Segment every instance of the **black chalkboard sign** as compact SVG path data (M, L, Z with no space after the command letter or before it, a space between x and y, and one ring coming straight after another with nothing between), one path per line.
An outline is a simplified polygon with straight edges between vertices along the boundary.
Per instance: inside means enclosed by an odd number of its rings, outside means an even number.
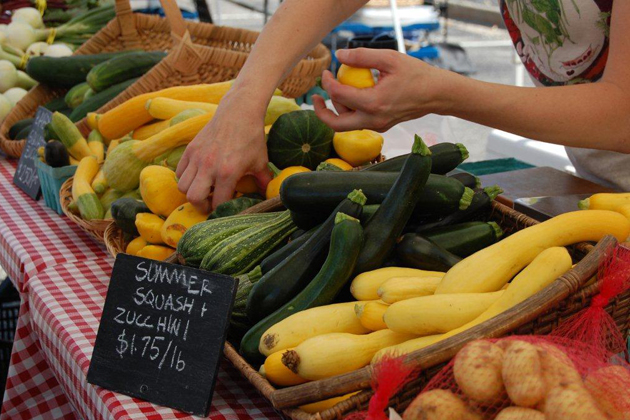
M160 262L119 253L115 262L87 377L88 382L114 391L193 414L204 416L208 414L238 282L233 278L189 267Z
M38 158L37 153L38 148L46 144L44 137L44 129L47 124L51 122L52 116L52 112L43 107L39 107L36 113L30 132L18 163L13 182L28 195L35 200L39 200L41 193L41 188L35 161Z

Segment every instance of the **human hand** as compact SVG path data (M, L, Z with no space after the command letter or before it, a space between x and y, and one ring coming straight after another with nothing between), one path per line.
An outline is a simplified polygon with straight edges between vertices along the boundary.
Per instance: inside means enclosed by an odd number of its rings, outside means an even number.
M449 88L449 80L453 73L432 66L420 60L392 50L380 50L360 48L349 50L338 50L336 55L341 63L353 67L378 69L381 75L375 87L360 89L340 84L328 70L323 74L322 85L329 95L337 112L327 109L323 98L319 96L313 97L315 111L320 119L336 131L349 131L359 129L370 129L383 132L401 122L421 117L430 113L441 113L444 109L442 94Z
M178 165L176 173L179 178L178 189L186 195L188 200L201 211L208 212L223 202L232 199L236 185L240 178L249 173L256 178L259 189L263 192L272 176L267 168L268 157L264 133L264 106L261 114L254 104L248 103L241 94L231 97L225 96L214 117L193 140L187 147ZM213 186L212 203L209 197ZM238 121L234 120L237 115Z

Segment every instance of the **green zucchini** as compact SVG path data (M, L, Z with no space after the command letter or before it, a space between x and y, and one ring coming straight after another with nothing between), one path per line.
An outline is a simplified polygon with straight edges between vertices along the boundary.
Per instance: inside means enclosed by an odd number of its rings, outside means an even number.
M65 101L65 97L61 96L60 96L43 105L45 108L52 112L56 112L57 111L61 112L62 108L63 109L69 108L68 107Z
M280 190L280 195L283 203L290 211L309 213L329 214L342 199L354 188L362 190L370 204L381 204L399 176L399 172L376 172L354 171L333 172L323 171L313 171L293 175L284 180ZM463 186L458 180L441 175L431 174L428 179L426 187L417 193L418 203L413 213L418 215L427 214L445 215L467 207L472 199L473 191Z
M497 196L503 192L501 188L495 185L483 189L475 192L472 198L470 206L463 210L459 210L448 215L436 221L423 222L422 220L415 219L408 229L417 233L422 233L428 230L443 226L447 226L472 220L479 216L484 216L490 211L492 202Z
M394 248L396 241L403 231L420 197L420 193L424 188L430 174L431 166L431 152L420 137L416 134L411 152L401 170L396 181L376 212L365 226L365 242L358 259L356 270L357 274L380 268Z
M469 152L463 144L459 143L440 143L430 147L432 163L431 168L431 173L444 175L454 169L469 157ZM397 172L400 171L406 159L410 155L406 155L398 156L367 167L363 171Z
M28 60L26 68L26 73L32 78L41 83L44 83L52 87L57 87L70 88L78 84L85 82L88 72L95 66L103 62L115 57L131 53L131 51L123 51L121 52L105 53L89 55L76 55L65 57L51 57L43 56L33 57Z
M323 161L319 164L316 169L318 171L329 171L336 172L343 171L343 169L339 168L339 167L328 162Z
M429 240L418 234L412 233L406 233L400 240L396 247L396 256L401 263L408 267L432 271L447 271L462 259Z
M293 239L288 243L265 258L260 265L262 273L265 274L278 265L304 244L315 232L317 227L306 232L297 238Z
M347 283L354 270L363 241L363 230L359 221L342 213L337 213L335 217L335 225L332 230L328 255L321 269L309 284L302 291L276 311L258 323L246 333L241 342L240 351L249 361L259 360L261 356L258 350L261 338L270 327L296 313L307 309L332 303L338 294Z
M82 83L78 84L71 88L66 94L64 99L68 107L73 109L80 105L84 100L85 94L91 87L85 82Z
M34 120L34 118L28 118L19 121L13 124L10 128L8 134L10 139L13 139L11 140L17 139L17 135L24 129L29 126L29 130L30 132L30 127L32 124Z
M60 142L55 140L47 142L44 148L44 158L47 164L51 167L56 168L70 165L68 152L65 146Z
M215 245L230 236L248 228L272 219L278 217L278 213L263 213L259 214L240 215L210 220L195 225L186 231L178 243L177 250L180 257L184 260L186 265L198 267L209 250Z
M261 280L255 285L248 298L247 315L251 321L256 322L268 316L294 297L311 281L320 268L325 258L327 249L335 222L336 213L341 212L357 218L361 215L362 208L365 203L365 197L359 189L350 193L347 198L340 203L337 208L319 228L302 245L279 264L265 274Z
M297 228L291 220L290 213L286 210L283 214L271 220L249 228L230 236L217 244L207 252L200 264L200 268L217 273L235 276L246 273L268 255Z
M435 228L424 232L422 236L446 250L461 258L464 258L472 254L497 242L504 233L497 223L493 222L468 222L460 224Z
M144 202L131 198L123 197L125 198L120 198L111 204L111 214L117 226L126 233L136 236L139 234L135 224L136 215L139 213L149 213L151 212Z
M127 54L123 56L114 57L93 67L86 76L86 81L95 92L99 92L109 87L132 78L140 77L161 61L167 54L160 51L144 52L146 51L140 51Z
M88 112L92 112L96 111L114 98L137 80L138 79L131 79L116 85L112 86L105 90L96 94L85 100L73 110L69 117L71 121L76 122L84 118Z
M474 190L475 189L481 188L482 184L480 179L474 175L470 173L466 172L459 172L447 175L449 178L453 178L458 180L465 186Z
M237 198L230 200L221 204L216 207L209 217L211 219L226 217L236 215L245 210L261 202L261 199L251 198L246 196L242 196Z
M15 140L19 140L26 139L31 130L32 124L31 124L22 128L17 134L15 138Z

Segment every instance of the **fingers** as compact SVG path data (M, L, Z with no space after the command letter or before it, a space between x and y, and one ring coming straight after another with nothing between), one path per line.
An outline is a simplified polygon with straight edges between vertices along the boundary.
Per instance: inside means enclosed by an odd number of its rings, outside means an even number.
M391 50L382 50L366 48L357 48L355 49L341 49L336 51L336 57L341 63L352 67L365 68L373 68L383 72L390 72L393 68L395 59L398 58L398 52Z
M178 178L182 178L181 177L187 168L189 163L189 157L185 150L176 169L176 174Z
M333 76L329 74L322 77L322 85L329 95L332 101L352 110L361 109L365 108L365 105L374 101L374 96L375 88L360 89L344 85L338 82Z
M183 173L179 178L178 187L179 191L183 193L187 193L197 174L197 167L193 164L189 164L186 168ZM179 164L178 167L179 170Z
M234 195L234 192L238 178L230 175L229 177L225 178L218 178L215 187L213 194L212 201L212 208L215 209L218 205L223 203L232 199Z
M198 170L195 177L186 193L188 201L192 204L199 210L205 213L209 213L211 209L210 201L209 198L213 183L213 178L209 171Z
M264 197L266 194L266 189L268 184L273 178L272 173L266 168L262 170L251 174L256 178L256 182L258 186L259 190Z
M334 107L338 114L348 113L353 111L342 104L332 101L332 103Z
M319 119L335 131L340 132L363 129L369 127L369 115L355 111L338 115L337 115L331 110L324 107L322 108L315 105L315 112Z

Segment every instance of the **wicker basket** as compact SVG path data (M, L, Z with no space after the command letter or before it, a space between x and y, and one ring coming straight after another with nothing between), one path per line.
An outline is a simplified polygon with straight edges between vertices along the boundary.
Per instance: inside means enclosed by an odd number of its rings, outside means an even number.
M73 199L72 196L72 185L74 177L71 177L63 183L59 192L59 199L63 213L82 229L99 242L104 243L104 234L106 229L113 221L112 219L94 220L85 220L71 211L69 207Z
M464 344L476 338L501 336L511 334L547 334L560 322L584 308L598 291L598 283L586 287L582 286L595 274L600 260L617 242L611 237L607 237L594 247L584 243L570 247L571 254L579 263L545 290L510 310L470 330L415 353L409 357L423 367L423 374L404 388L391 402L392 407L402 411L432 376L440 370ZM326 420L339 419L354 411L366 409L371 396L370 385L372 371L369 367L347 374L290 388L277 389L261 376L258 371L244 360L230 343L226 343L224 354L258 390L288 417L298 420ZM538 223L534 220L495 201L488 219L498 223L507 235ZM607 308L626 337L630 326L630 291L616 298ZM363 391L329 409L313 415L292 407L360 390ZM108 227L105 236L105 243L112 256L124 250L126 243L123 233L113 224ZM259 204L245 211L251 213L277 211L283 208L280 200L276 198Z
M74 53L79 55L135 49L150 50L171 50L173 46L183 44L178 39L184 38L185 47L167 57L150 72L98 111L103 112L140 93L178 85L219 82L236 77L258 36L258 32L203 23L184 21L174 0L160 0L168 18L132 13L128 0L116 0L116 17ZM16 158L21 155L25 140L12 141L8 136L9 128L17 121L34 116L38 107L66 93L66 89L54 89L39 84L19 102L0 125L0 147L9 157ZM315 83L316 79L330 63L330 53L321 43L304 59L300 61L280 86L286 96L297 97L308 91ZM78 125L85 135L89 131L85 122L81 121Z

